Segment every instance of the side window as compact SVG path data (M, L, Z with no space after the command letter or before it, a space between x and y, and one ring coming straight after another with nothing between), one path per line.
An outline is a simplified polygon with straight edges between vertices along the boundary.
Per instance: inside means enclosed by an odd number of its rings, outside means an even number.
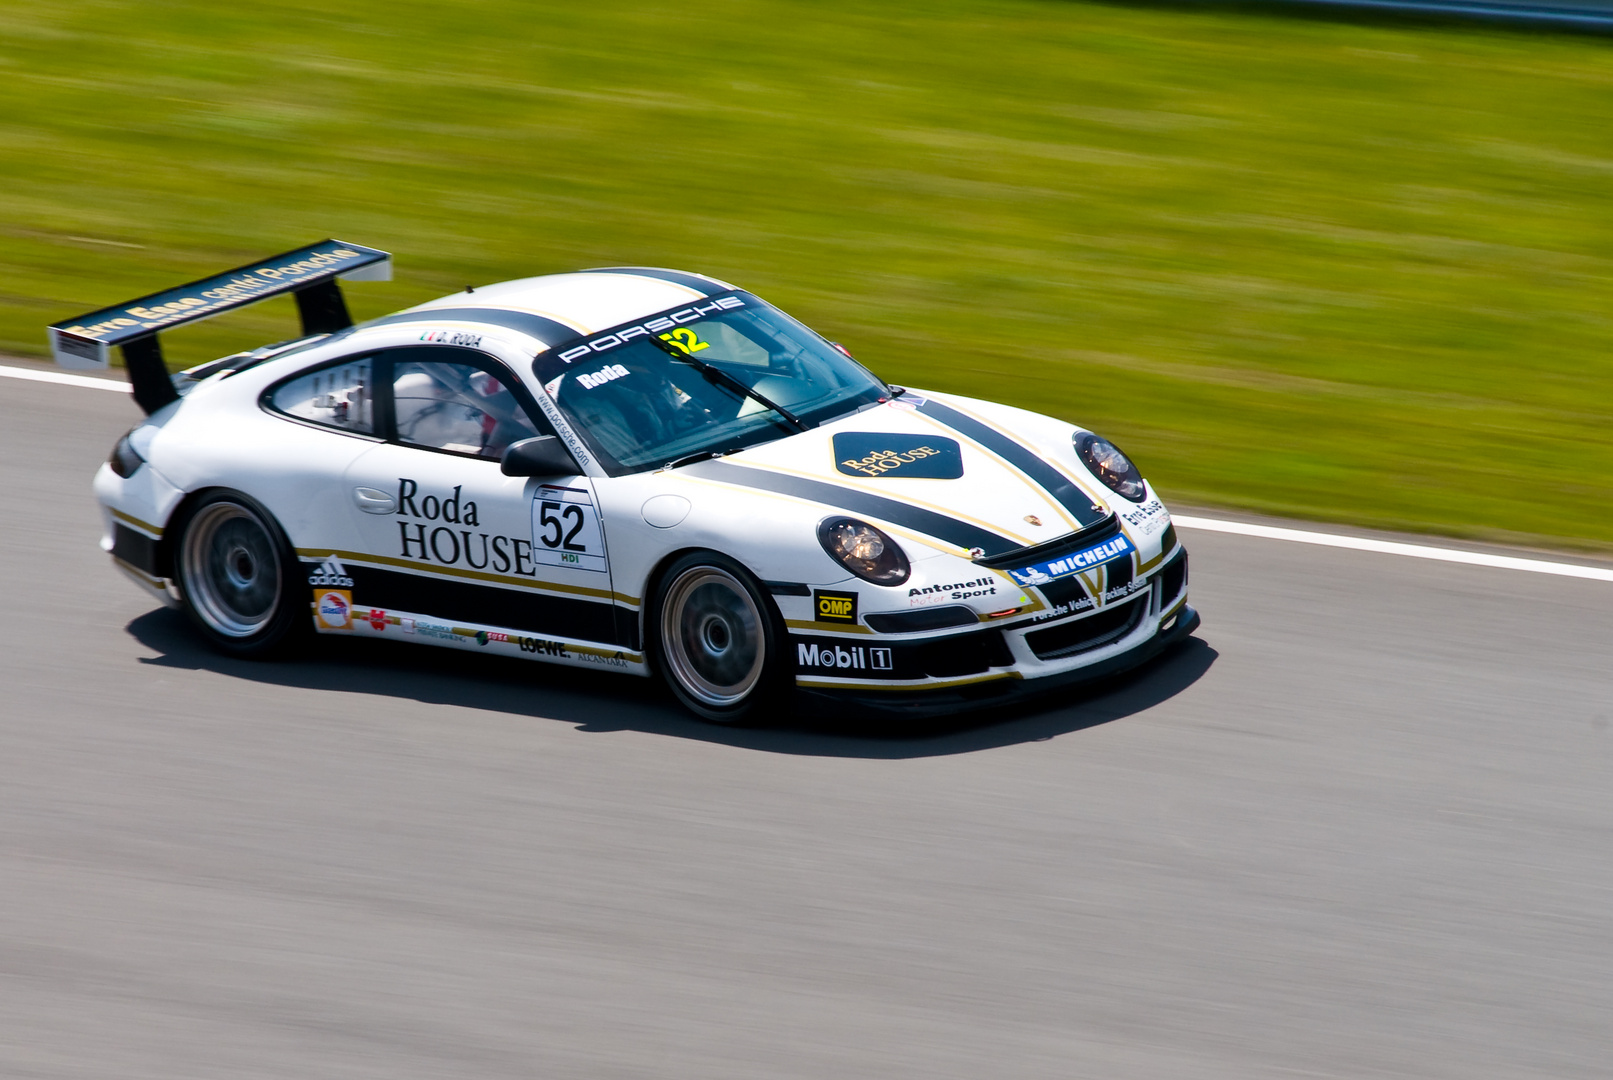
M541 434L508 386L488 371L469 363L399 360L393 363L392 384L393 409L398 441L411 445L498 459L511 443Z
M345 431L374 435L374 393L372 360L365 358L314 370L288 381L273 391L271 402L273 408L289 416Z

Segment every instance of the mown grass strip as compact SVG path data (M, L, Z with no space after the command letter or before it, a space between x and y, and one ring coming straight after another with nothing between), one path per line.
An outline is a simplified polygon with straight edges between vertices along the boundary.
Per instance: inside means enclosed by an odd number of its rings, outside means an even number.
M697 269L753 287L842 342L891 380L1010 401L1068 417L1113 435L1174 498L1283 514L1501 539L1534 533L1565 542L1613 544L1613 328L1608 303L1613 276L1613 46L1606 39L1446 24L1376 24L1284 16L1280 11L1169 9L1023 0L887 5L719 0L696 6L608 0L582 5L279 2L270 9L203 5L27 1L0 10L0 349L42 354L45 323L329 234L396 251L398 280L348 290L359 316L376 315L468 284L592 265L643 263ZM289 333L289 301L170 334L174 360L192 362Z

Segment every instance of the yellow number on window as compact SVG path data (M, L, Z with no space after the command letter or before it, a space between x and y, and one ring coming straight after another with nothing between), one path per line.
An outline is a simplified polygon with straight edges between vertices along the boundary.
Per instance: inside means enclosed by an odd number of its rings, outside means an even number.
M693 330L681 327L658 336L687 354L709 348L709 343L701 340Z

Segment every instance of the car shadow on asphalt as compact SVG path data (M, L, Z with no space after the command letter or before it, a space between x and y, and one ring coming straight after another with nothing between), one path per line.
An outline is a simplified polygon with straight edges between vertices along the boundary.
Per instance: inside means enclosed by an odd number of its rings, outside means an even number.
M578 732L599 734L633 731L773 753L833 757L897 759L945 756L1055 738L1137 715L1182 693L1206 674L1220 654L1196 636L1132 672L1060 691L1053 697L919 721L873 717L850 712L832 717L800 709L763 726L727 727L705 723L684 712L656 680L439 648L405 648L368 638L322 638L296 655L276 661L241 660L215 652L180 613L160 607L129 622L127 631L156 656L140 658L140 663L183 670L204 670L249 682L307 689L342 691L499 712L572 724Z

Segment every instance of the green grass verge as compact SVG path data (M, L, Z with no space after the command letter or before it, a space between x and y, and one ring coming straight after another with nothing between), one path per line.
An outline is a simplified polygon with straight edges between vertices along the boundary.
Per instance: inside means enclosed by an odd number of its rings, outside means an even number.
M752 287L840 341L890 380L996 398L1068 417L1114 436L1172 498L1276 513L1475 536L1613 545L1613 139L1613 42L1476 26L1293 19L1277 11L1111 6L1043 0L939 0L921 5L806 2L381 3L236 5L21 0L0 13L0 349L43 354L45 323L331 234L396 252L398 280L348 288L355 314L366 318L469 284L595 265L641 263L697 269ZM292 308L283 301L166 335L170 357L188 363L286 335Z

